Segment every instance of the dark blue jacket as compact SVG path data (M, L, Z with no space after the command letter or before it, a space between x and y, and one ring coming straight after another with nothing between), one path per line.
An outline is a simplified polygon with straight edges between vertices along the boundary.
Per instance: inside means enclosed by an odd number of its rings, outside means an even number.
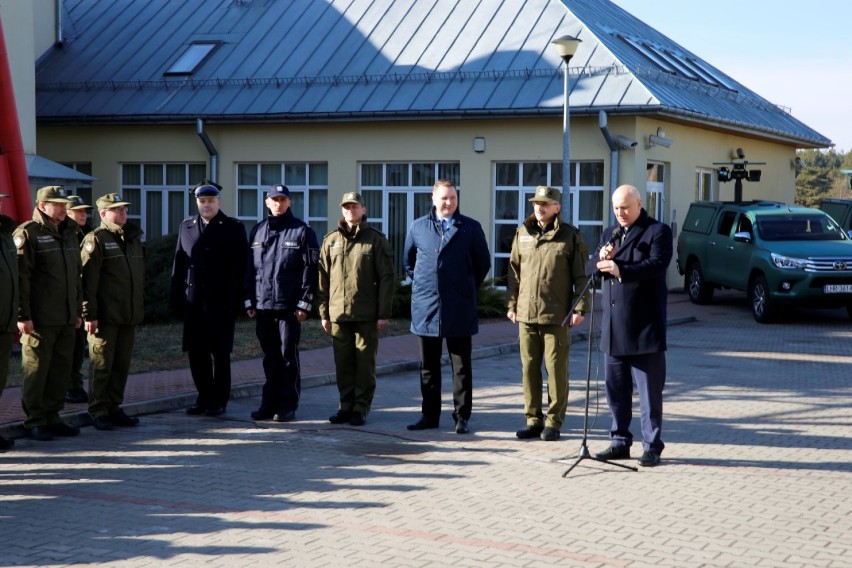
M643 208L639 217L629 229L623 243L618 246L613 259L619 268L621 280L605 275L602 285L603 295L601 350L613 357L618 357L666 351L667 303L667 290L666 276L673 252L672 232L668 226L651 218ZM598 256L597 250L585 267L587 274L595 273ZM612 226L603 232L598 250L607 243L616 226Z
M282 311L291 313L298 309L308 312L312 310L317 281L319 246L314 231L288 209L282 216L268 216L252 229L249 238L250 252L245 280L246 309Z
M448 231L444 235L436 219L434 206L430 214L415 220L409 230L403 255L404 269L412 281L411 316L411 331L414 335L437 337L462 337L475 335L478 331L476 292L491 268L490 252L480 223L456 211Z

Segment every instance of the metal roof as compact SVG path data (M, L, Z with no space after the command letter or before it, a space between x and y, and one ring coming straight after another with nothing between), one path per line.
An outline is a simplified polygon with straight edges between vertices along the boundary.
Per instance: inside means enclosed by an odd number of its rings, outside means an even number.
M584 40L571 63L572 84L570 98L572 113L661 114L773 138L803 146L822 147L831 144L826 138L607 0L216 0L65 0L65 42L42 58L36 70L38 122L166 122L202 119L234 122L395 118L560 115L562 108L561 62L550 45L550 40L570 33ZM217 42L217 46L190 76L163 75L194 42ZM704 76L653 60L655 49L705 70Z

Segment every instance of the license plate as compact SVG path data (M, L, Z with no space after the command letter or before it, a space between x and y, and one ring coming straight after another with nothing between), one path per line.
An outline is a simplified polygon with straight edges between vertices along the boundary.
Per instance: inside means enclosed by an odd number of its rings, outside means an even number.
M852 284L847 284L843 285L824 285L824 294L845 293L852 293Z

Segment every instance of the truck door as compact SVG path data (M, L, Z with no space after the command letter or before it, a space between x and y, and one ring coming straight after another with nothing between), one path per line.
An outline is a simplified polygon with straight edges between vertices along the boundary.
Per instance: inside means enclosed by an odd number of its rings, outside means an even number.
M727 286L731 286L730 269L728 265L733 239L733 231L738 214L737 210L723 210L720 214L715 228L708 237L707 260L707 266L703 268L706 280Z

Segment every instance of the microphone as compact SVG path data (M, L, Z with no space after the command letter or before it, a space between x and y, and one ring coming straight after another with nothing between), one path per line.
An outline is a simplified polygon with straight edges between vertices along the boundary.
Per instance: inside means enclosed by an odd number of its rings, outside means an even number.
M598 250L598 256L601 249L614 245L621 239L625 231L623 227L617 226L612 232L609 238L605 244ZM594 279L598 279L603 277L603 274L600 270L596 270L593 276Z

